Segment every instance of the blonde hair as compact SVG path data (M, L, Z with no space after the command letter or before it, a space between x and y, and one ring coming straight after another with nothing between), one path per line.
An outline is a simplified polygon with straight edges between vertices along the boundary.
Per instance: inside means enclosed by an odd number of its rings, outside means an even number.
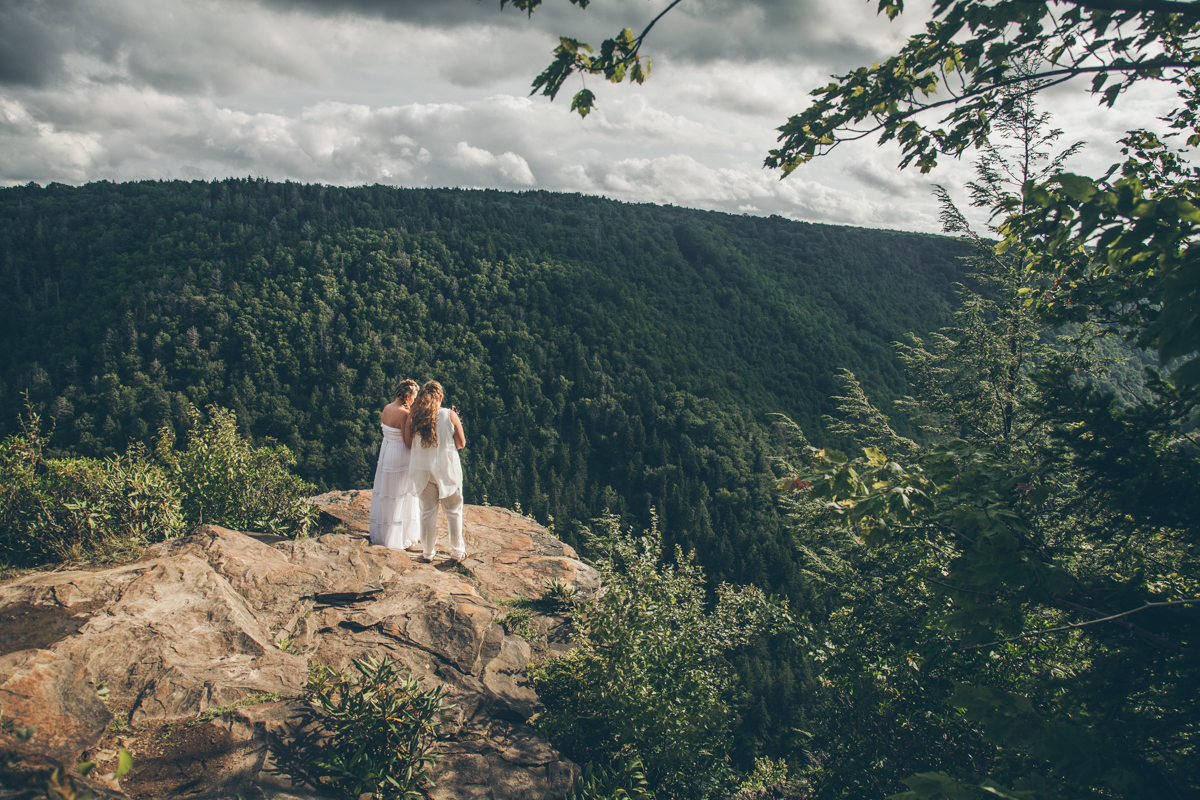
M394 400L403 400L417 394L419 390L419 386L416 381L409 379L404 379L396 384L393 393Z
M438 443L436 428L439 408L444 395L443 387L436 381L429 381L421 389L411 407L409 420L410 430L413 436L420 435L422 447L435 447Z

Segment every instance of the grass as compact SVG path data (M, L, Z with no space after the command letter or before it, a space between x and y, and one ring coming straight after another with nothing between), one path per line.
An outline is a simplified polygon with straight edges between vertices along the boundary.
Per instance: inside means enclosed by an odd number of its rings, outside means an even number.
M263 704L284 699L284 695L272 692L254 694L226 706L210 708L204 712L188 725L191 727L195 727L203 723L231 712L238 708Z
M155 741L159 744L165 744L171 739L175 731L176 723L174 722L168 722L166 725L162 733Z
M576 589L567 586L556 579L550 579L544 583L545 590L542 596L538 598L509 598L496 601L498 605L519 609L541 614L566 613L582 602L583 598Z
M507 633L518 635L531 642L541 639L541 634L533 623L533 617L531 611L526 608L512 608L505 616L497 620L504 628Z
M300 652L295 643L289 636L281 633L276 639L276 646L283 652L294 655L298 655Z
M528 598L519 597L517 598L508 598L495 601L498 605L513 608L535 610L539 610L539 601Z

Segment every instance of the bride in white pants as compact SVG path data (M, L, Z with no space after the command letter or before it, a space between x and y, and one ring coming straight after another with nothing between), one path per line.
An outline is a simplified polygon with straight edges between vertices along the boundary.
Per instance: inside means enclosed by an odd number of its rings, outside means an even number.
M462 526L463 498L462 488L463 480L458 450L465 446L465 435L459 415L452 409L440 408L445 392L437 381L431 381L422 386L403 427L404 442L411 448L408 492L419 497L422 562L432 562L435 553L437 512L440 506L446 516L449 532L451 561L461 561L466 555Z

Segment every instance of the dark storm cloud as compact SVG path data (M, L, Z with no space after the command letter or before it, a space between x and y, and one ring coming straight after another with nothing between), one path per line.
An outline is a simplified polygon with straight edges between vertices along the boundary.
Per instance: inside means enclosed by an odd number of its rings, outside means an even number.
M0 0L0 85L45 87L68 79L68 73L85 74L90 81L125 83L177 94L238 91L260 73L307 80L323 67L300 53L289 39L287 20L387 20L454 36L468 30L492 32L489 43L477 51L466 48L435 65L440 76L458 86L482 87L509 77L514 55L503 48L523 46L522 63L534 64L529 77L549 61L556 35L569 35L596 45L625 26L640 31L665 5L665 0L608 0L592 3L585 12L566 0L548 0L530 17L511 7L501 11L498 0L259 0L254 3L206 4L146 3L135 0ZM702 64L719 62L821 64L844 70L877 57L880 43L841 18L845 4L856 6L859 0L689 0L663 19L646 44L646 54L660 63ZM545 52L530 52L531 36L545 40Z
M350 15L370 17L436 27L454 27L477 24L485 17L519 22L525 18L524 14L510 12L500 15L499 2L484 3L476 0L358 0L259 0L263 5L283 12L300 10L320 15L331 16Z
M857 30L836 31L838 2L853 6L866 0L720 0L692 0L677 7L657 25L646 45L648 53L688 62L703 63L722 59L747 62L763 60L817 61L847 70L878 54L878 48L856 41ZM509 28L530 27L552 35L569 35L596 45L626 26L639 33L667 4L661 0L612 0L592 3L585 11L565 0L546 0L531 17L509 6L501 13L499 0L259 0L268 7L331 16L358 15L444 29L483 25Z
M254 6L158 2L146 3L141 0L0 0L0 86L50 88L81 78L92 84L125 84L179 95L237 91L263 73L302 79L311 79L320 67L313 64L304 44L274 35L278 16Z
M0 84L11 85L42 86L50 82L61 73L63 56L73 48L70 26L63 24L64 19L70 20L72 3L54 2L46 0L9 0L0 5Z

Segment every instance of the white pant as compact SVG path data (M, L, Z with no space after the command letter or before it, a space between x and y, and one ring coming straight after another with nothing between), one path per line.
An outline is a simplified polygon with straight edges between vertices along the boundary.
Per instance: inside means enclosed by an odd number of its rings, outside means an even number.
M448 525L451 557L456 560L464 559L466 552L462 529L463 501L461 490L444 498L439 498L439 489L436 482L430 481L419 495L421 540L424 557L432 559L435 553L437 536L436 528L439 505L444 510Z

